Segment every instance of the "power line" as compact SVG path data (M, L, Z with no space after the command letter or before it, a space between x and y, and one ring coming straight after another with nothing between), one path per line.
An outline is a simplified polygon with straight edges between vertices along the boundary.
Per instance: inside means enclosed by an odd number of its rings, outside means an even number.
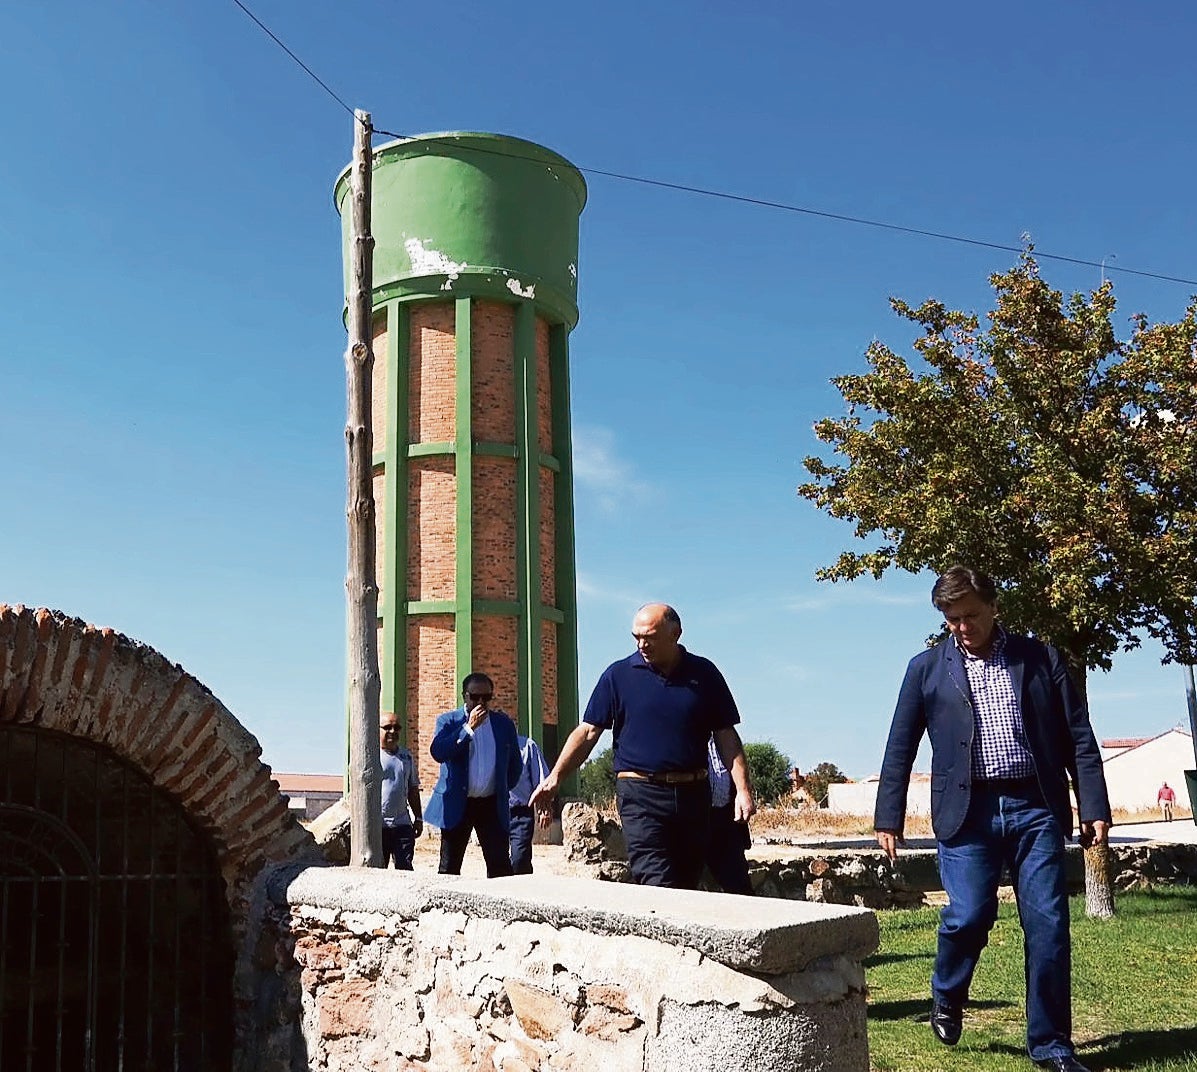
M574 165L581 173L677 192L885 230L905 234L1016 254L1023 253L1022 247L846 214L836 213L800 205L596 168ZM1097 267L1103 272L1116 272L1161 281L1197 286L1197 280L1173 275L1106 264L1110 257L1097 261L1035 250L1035 258L1086 267ZM331 97L353 117L355 111L323 81L240 0L231 0ZM473 152L501 156L543 165L543 159L505 150L464 144L445 137L458 148ZM374 127L373 134L404 140L414 137Z
M231 0L236 5L336 102L353 117L355 111L317 75L240 0Z
M876 228L1006 252L1022 253L1021 247L850 215L831 212L785 202L772 201L735 193L583 166L574 164L579 172L663 189ZM1197 286L1197 280L1108 264L1109 255L1103 262L1043 252L1036 249L1033 254L1038 259L1098 268L1106 272L1117 271L1146 278ZM454 143L458 148L473 152L509 157L543 165L544 159L505 150L458 143L451 136L443 139L420 137L423 142L441 140ZM404 140L414 137L375 128L375 133Z

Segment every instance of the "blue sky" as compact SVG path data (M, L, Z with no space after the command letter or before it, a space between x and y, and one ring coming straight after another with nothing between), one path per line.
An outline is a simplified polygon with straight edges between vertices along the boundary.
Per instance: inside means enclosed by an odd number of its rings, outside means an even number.
M148 642L204 681L262 742L266 760L280 770L336 771L344 753L344 385L339 228L330 190L352 147L351 119L230 2L63 3L0 8L0 502L0 602L50 606ZM389 131L494 130L536 140L587 166L1014 245L1029 231L1041 251L1108 263L1124 316L1178 319L1193 287L1119 274L1119 266L1197 278L1194 10L1188 3L750 4L443 5L256 0L249 6L344 99ZM571 344L577 483L580 673L583 697L604 665L630 650L630 616L642 601L665 598L681 610L688 645L721 665L741 705L746 740L771 740L804 768L829 759L856 777L876 771L903 666L937 624L924 576L826 587L812 577L852 536L795 495L816 418L841 411L830 376L858 369L874 336L907 353L910 333L888 310L889 295L987 310L989 273L1009 267L1016 255L590 177L581 235L579 324ZM1156 733L1185 720L1182 675L1150 644L1090 680L1093 721L1100 736ZM1065 291L1098 285L1099 269L1044 262L1044 276Z

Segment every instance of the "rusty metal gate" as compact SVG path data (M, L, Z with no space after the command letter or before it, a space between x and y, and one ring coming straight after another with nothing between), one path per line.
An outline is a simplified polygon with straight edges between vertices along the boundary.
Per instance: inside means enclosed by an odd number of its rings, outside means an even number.
M178 805L112 751L88 741L30 727L0 726L0 1068L6 1072L191 1072L220 1072L228 1067L232 1040L232 943L223 883L213 852Z

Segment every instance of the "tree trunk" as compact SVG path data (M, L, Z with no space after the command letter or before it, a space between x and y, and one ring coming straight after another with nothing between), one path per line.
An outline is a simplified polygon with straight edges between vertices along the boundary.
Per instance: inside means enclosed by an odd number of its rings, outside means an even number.
M1085 888L1085 909L1087 917L1101 919L1114 918L1115 912L1112 867L1112 856L1108 843L1100 845L1092 845L1084 850ZM1074 652L1063 651L1064 656L1083 703L1087 706L1087 674L1083 659Z
M352 243L351 286L347 296L348 346L345 356L347 384L347 421L346 425L348 562L347 577L349 696L349 763L348 792L351 826L350 862L354 866L382 867L381 824L381 770L379 758L379 722L380 682L377 645L378 588L375 573L376 536L372 468L372 269L373 239L370 232L372 185L371 114L355 110L351 210Z
M1106 919L1114 918L1115 913L1111 864L1112 855L1108 842L1100 845L1092 845L1084 851L1086 914L1089 918Z

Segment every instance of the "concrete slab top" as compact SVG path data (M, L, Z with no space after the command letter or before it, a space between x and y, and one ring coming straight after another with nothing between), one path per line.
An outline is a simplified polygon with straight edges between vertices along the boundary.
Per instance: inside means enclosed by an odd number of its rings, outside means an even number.
M437 909L512 922L544 923L558 929L572 927L609 936L639 936L694 949L702 955L739 970L768 975L799 971L820 958L842 954L859 960L878 948L878 925L874 913L866 909L788 900L656 888L563 877L534 875L488 880L370 869L315 867L285 876L272 886L271 895L278 902L351 912L377 912L414 918L424 911Z

